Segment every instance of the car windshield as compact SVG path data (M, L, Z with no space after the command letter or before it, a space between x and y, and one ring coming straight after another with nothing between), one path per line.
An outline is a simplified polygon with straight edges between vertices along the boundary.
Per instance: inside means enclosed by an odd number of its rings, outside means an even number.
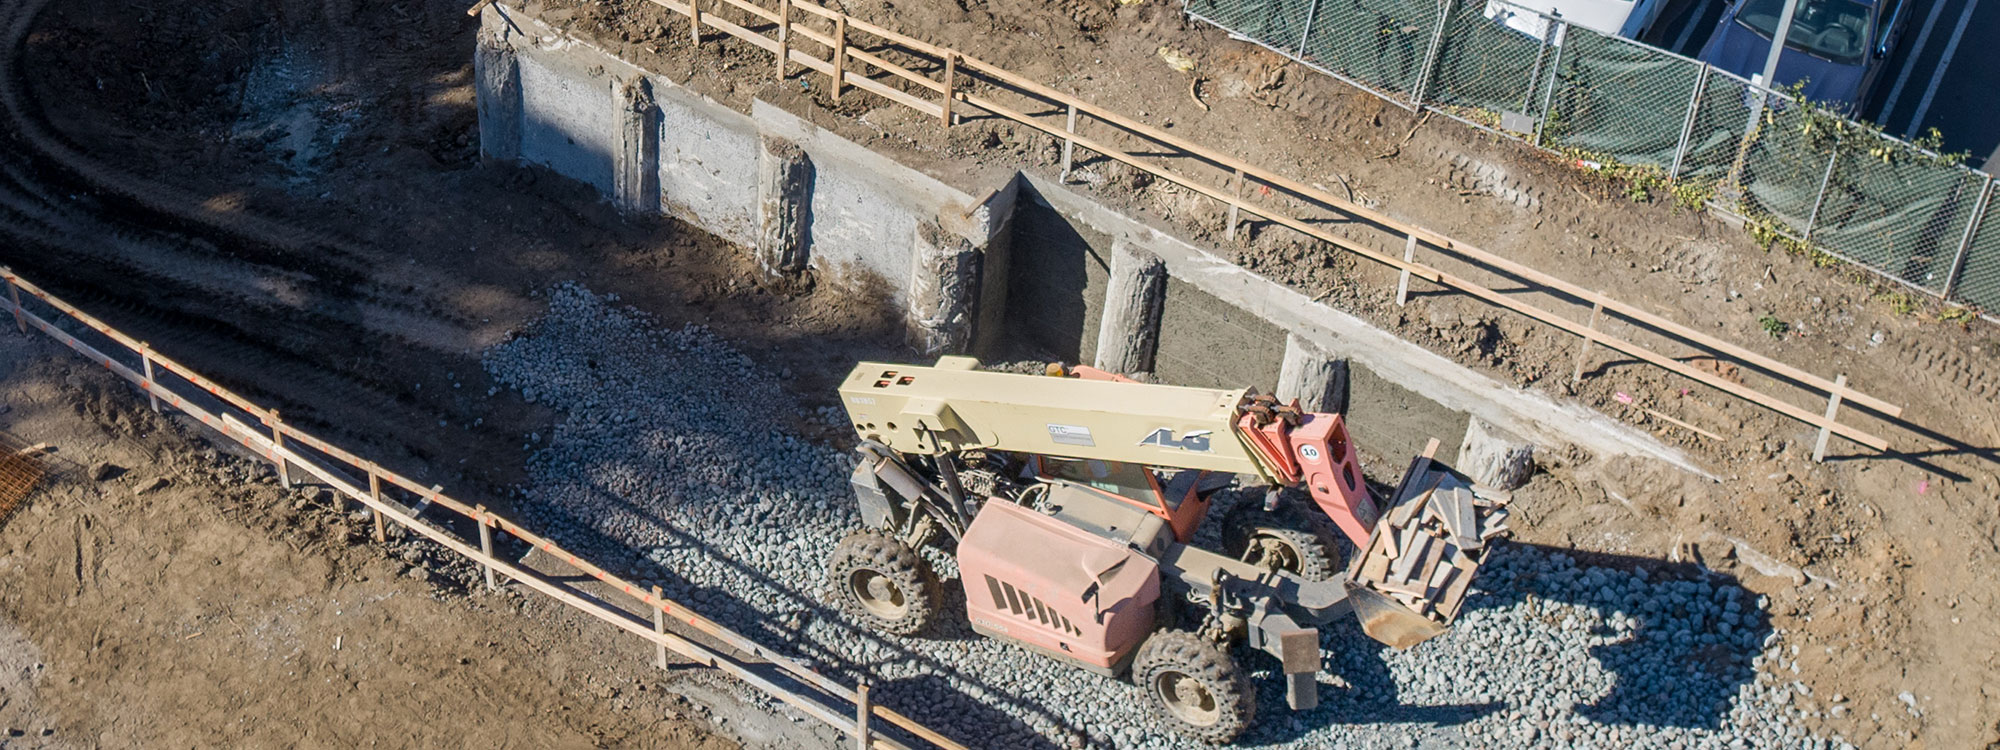
M1857 64L1864 58L1871 27L1870 7L1854 0L1799 0L1786 46L1831 61L1844 64ZM1748 0L1737 14L1737 21L1768 38L1772 37L1786 0Z

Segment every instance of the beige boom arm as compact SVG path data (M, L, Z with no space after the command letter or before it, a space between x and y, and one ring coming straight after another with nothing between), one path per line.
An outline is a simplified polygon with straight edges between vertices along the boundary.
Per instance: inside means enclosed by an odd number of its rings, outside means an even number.
M1238 407L1249 392L977 371L978 361L967 357L943 357L935 367L869 363L858 364L841 387L842 399L857 434L903 453L927 455L985 449L1244 474L1272 480L1233 428Z

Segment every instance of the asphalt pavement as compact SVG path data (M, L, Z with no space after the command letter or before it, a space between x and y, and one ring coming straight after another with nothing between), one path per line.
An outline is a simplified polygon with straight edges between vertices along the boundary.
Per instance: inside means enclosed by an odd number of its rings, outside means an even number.
M2000 169L2000 79L2000 50L1992 45L2000 36L2000 0L1901 0L1907 3L1899 19L1900 33L1860 111L1861 118L1881 124L1891 134L1914 138L1934 127L1942 133L1945 151L1967 151L1970 166ZM1672 0L1644 41L1690 57L1697 57L1729 4L1729 0Z

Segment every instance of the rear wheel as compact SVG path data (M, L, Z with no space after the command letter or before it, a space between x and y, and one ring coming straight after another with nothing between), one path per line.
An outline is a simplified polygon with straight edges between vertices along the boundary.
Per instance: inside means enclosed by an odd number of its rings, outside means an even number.
M881 531L861 530L850 533L836 547L828 566L828 576L842 610L881 632L902 636L916 635L927 629L935 618L940 595L938 581L928 565L908 544Z
M1158 712L1188 736L1213 744L1227 744L1241 734L1254 719L1255 691L1247 676L1221 647L1186 631L1163 630L1155 632L1141 647L1133 667L1134 681L1142 688Z
M1268 513L1256 502L1239 504L1224 518L1223 539L1225 551L1233 557L1269 570L1282 570L1312 581L1332 580L1342 571L1337 539L1329 521L1312 517L1316 509L1302 510L1289 506Z

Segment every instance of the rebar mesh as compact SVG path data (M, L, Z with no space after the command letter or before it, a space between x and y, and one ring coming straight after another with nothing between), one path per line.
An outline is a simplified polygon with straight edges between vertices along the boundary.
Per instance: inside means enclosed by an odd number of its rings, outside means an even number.
M1970 170L1954 167L1943 168L1896 142L1863 135L1871 142L1844 146L1823 194L1810 239L1854 261L1865 264L1936 294L1942 291L1985 180Z
M1543 144L1558 149L1571 149L1628 164L1670 167L1676 155L1687 111L1701 68L1698 63L1619 38L1572 26L1566 34L1544 130Z
M0 433L0 527L4 527L44 476L44 468L40 461L26 453L24 445L5 433Z
M1458 2L1448 16L1425 99L1436 103L1535 115L1539 115L1544 89L1539 83L1551 67L1563 25L1532 10L1497 1L1484 3Z
M1310 32L1306 35L1303 57L1312 63L1370 87L1383 94L1406 97L1412 93L1423 68L1438 19L1437 0L1321 0L1313 12Z

